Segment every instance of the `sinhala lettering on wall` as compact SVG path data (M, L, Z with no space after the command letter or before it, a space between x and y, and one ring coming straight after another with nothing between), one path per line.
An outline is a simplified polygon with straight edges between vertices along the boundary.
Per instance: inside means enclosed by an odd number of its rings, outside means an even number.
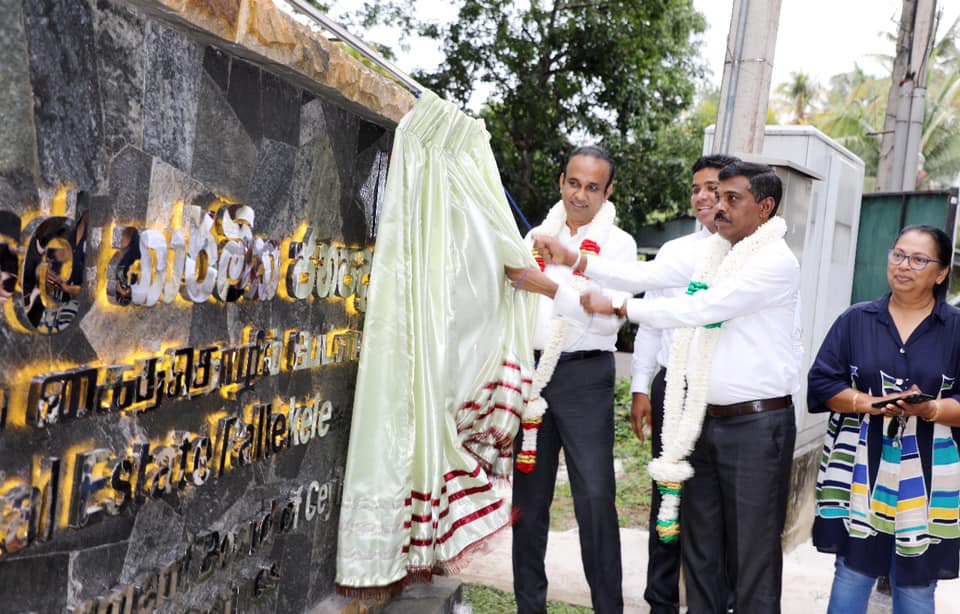
M333 592L341 492L377 229L394 129L407 101L389 81L371 73L267 1L253 3L39 0L13 0L0 23L0 76L6 87L0 106L6 129L0 150L0 601L14 611L73 612L307 612ZM323 82L324 75L352 75L350 83ZM384 92L385 109L370 88Z
M183 220L184 228L156 229L112 224L107 227L112 246L90 259L98 263L93 273L98 284L96 299L116 305L151 307L159 303L201 304L214 299L224 302L273 300L279 295L282 300L343 299L350 310L364 312L373 248L349 247L315 239L315 230L304 224L297 239L289 237L279 241L254 234L255 213L249 206L219 202L207 210L180 202L175 219ZM35 216L25 228L28 239L20 245L21 219L12 212L0 210L0 304L5 304L8 323L21 331L55 334L70 326L80 308L88 269L87 212L83 210L84 194L71 194L67 188L60 189L54 203L73 195L78 203L76 220L63 216Z

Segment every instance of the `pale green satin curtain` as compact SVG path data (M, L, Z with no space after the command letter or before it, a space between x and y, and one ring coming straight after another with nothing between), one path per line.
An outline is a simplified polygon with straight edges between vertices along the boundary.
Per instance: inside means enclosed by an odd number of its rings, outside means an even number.
M509 211L484 125L427 91L397 128L373 262L341 508L336 582L344 589L386 587L412 574L428 575L432 568L456 558L464 549L510 522L510 504L495 496L488 471L508 471L510 464L502 462L504 444L519 428L519 417L501 407L507 404L522 412L521 386L526 394L532 367L532 335L536 305L532 297L511 288L502 267L535 265L529 248L525 246ZM477 457L492 461L499 453L487 443L500 437L500 462L485 466ZM492 393L511 396L493 412Z

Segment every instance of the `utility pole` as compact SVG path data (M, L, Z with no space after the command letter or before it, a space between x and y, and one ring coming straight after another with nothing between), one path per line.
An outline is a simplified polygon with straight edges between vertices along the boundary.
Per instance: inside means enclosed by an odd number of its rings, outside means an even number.
M760 154L762 150L780 9L782 0L734 0L727 45L715 136L712 149L714 153L725 153L732 154L749 153Z
M912 191L916 188L925 104L927 63L933 47L936 22L936 0L903 0L897 43L877 172L876 191L887 192Z

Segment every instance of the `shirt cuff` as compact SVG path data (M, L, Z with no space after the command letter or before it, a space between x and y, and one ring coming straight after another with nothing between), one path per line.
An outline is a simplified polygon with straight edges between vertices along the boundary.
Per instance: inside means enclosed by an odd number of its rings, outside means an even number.
M603 295L610 299L614 307L619 306L624 299L630 299L633 295L628 292L604 288L600 290Z
M649 376L644 376L634 375L631 381L631 393L641 393L649 395L651 379Z
M646 311L645 307L647 306L644 300L640 299L631 299L626 300L626 309L627 319L636 323L643 323L643 317Z

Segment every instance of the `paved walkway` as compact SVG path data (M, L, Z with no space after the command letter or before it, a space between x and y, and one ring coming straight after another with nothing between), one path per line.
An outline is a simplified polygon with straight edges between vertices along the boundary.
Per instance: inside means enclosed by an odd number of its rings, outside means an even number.
M806 542L785 556L782 614L812 614L826 610L833 570L833 557L815 551L810 542ZM589 590L582 570L577 529L550 533L547 555L547 572L549 580L548 599L590 606ZM502 531L490 540L488 552L477 555L458 577L466 583L489 586L512 593L511 546L511 531ZM623 560L625 614L638 614L650 611L643 599L647 555L647 531L638 529L621 529ZM960 580L940 582L936 593L937 613L960 612ZM869 612L873 614L883 614L890 612L889 599L875 594Z
M826 611L832 579L834 556L818 553L808 541L786 555L784 561L784 583L782 601L782 614L813 614ZM562 532L552 531L549 536L546 565L549 582L548 599L586 606L590 605L589 591L582 568L577 529ZM501 531L486 543L487 550L476 555L458 576L463 582L488 586L512 593L511 531ZM625 614L649 613L649 609L643 598L646 573L648 532L640 529L621 529ZM960 612L960 580L940 582L936 593L937 613ZM890 614L892 610L888 597L874 594L868 614ZM630 377L630 354L616 353L618 377ZM501 491L502 496L510 497L509 487Z

